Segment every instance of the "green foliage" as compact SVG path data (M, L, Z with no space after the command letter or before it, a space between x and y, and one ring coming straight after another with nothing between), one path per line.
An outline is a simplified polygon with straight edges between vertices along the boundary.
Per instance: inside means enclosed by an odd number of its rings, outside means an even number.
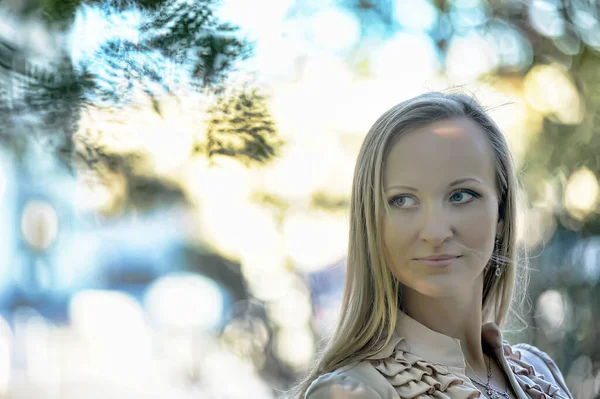
M234 157L247 165L267 162L275 156L281 143L276 134L275 125L267 108L265 97L255 89L242 88L223 95L218 98L215 105L209 109L208 113L211 117L208 122L206 143L202 143L197 147L197 151L206 152L209 157L222 156Z
M322 191L314 193L311 199L310 207L314 209L319 209L331 212L344 211L348 209L349 205L349 201L347 197L336 197Z
M78 8L81 4L81 0L40 0L40 4L44 17L48 22L57 23L64 26L70 25L74 19L75 14Z
M57 23L65 27L69 26L73 21L77 9L84 4L91 5L108 5L118 10L122 10L132 6L136 6L142 9L151 10L156 10L168 0L129 0L125 1L111 0L31 0L32 4L30 8L41 8L43 14L46 21L53 23Z
M207 142L197 145L195 152L212 157L219 155L236 157L245 164L264 163L275 155L278 144L274 124L267 109L264 97L246 87L243 91L232 93L227 90L227 78L237 62L251 55L252 48L250 44L235 36L236 27L220 23L214 13L215 1L144 0L132 1L31 0L26 9L41 10L47 21L65 27L71 23L78 7L84 4L98 6L110 13L118 13L133 5L143 9L145 23L140 30L140 40L134 43L119 37L103 44L91 58L86 58L75 68L67 56L61 64L49 64L44 68L33 68L25 52L13 48L0 52L2 65L21 66L19 70L10 70L9 80L19 82L20 94L10 93L10 101L2 103L0 111L7 117L0 130L1 140L15 150L25 146L14 133L21 128L10 123L14 121L31 121L27 127L32 131L43 131L53 144L53 149L65 165L125 174L133 180L136 174L134 165L141 161L135 156L116 155L88 138L73 145L72 136L76 129L81 109L98 107L119 108L135 105L134 89L139 88L149 97L152 110L161 115L160 97L165 94L171 95L171 84L179 79L192 82L192 87L204 94L217 96L216 106L212 109ZM176 69L180 76L166 76L166 71ZM48 35L53 32L48 24ZM13 62L16 57L23 62Z
M164 55L178 63L189 62L190 59L195 60L192 75L200 87L221 83L227 73L231 71L235 62L245 59L251 55L251 45L237 38L234 33L239 29L231 25L220 23L214 14L213 5L215 1L205 0L198 0L191 3L172 0L164 3L157 11L155 18L148 24L142 28L142 32L148 33L150 37L148 46L158 50Z

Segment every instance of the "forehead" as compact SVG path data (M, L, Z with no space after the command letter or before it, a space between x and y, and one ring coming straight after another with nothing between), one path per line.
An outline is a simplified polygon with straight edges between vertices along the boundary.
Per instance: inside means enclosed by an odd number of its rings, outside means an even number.
M480 179L485 183L493 185L495 180L495 156L485 132L477 123L467 118L437 121L404 133L393 143L386 160L384 168L384 184L410 184L418 188L426 184L449 183L457 179L467 177L475 177Z

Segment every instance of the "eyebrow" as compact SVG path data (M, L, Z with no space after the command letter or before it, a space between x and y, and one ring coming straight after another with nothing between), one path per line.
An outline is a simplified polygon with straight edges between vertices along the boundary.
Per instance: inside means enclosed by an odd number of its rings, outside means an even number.
M459 185L465 182L472 181L479 183L482 183L482 181L478 179L474 178L465 178L461 179L458 179L451 183L448 187L452 187L458 185ZM419 191L416 188L408 186L400 185L393 185L386 188L385 191L387 191L395 188L396 189L403 189L415 192Z

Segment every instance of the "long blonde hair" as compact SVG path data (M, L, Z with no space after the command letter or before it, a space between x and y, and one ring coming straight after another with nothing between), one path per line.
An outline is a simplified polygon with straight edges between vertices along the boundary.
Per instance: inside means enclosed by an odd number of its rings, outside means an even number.
M511 308L517 279L516 214L518 187L514 163L507 142L497 126L473 97L462 94L430 92L403 102L386 111L372 126L365 138L358 156L354 174L350 206L350 228L345 285L338 324L326 345L317 357L312 368L294 390L294 397L303 398L311 382L320 375L364 359L376 353L391 340L396 323L397 310L401 304L400 283L392 274L386 262L382 236L382 216L388 205L384 199L383 186L383 166L392 143L404 132L439 120L463 117L470 118L481 126L489 139L495 155L496 185L499 201L499 218L503 221L498 242L484 272L482 311L483 321L494 321L501 329ZM527 275L521 273L523 277L520 295L524 297ZM499 278L494 275L497 263L504 271Z

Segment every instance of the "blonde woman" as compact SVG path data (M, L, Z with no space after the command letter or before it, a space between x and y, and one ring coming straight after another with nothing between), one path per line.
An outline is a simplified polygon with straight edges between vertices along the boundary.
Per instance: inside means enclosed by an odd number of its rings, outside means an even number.
M328 344L320 354L312 370L297 388L294 396L307 399L492 398L572 398L559 369L549 356L535 347L524 344L510 346L502 337L501 331L512 302L517 280L517 269L515 240L517 184L512 158L505 138L483 109L469 95L428 93L397 105L383 114L368 132L357 159L351 199L351 220L347 271L340 320Z

